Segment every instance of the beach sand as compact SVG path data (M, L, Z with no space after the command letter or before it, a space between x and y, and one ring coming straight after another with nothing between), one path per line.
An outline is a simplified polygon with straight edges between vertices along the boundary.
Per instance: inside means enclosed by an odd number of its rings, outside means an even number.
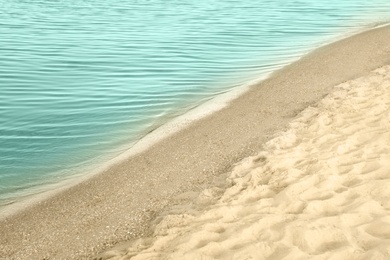
M0 259L90 259L94 257L127 259L135 253L135 259L211 259L218 258L237 259L308 258L330 259L350 256L380 259L388 254L389 222L387 218L386 185L389 161L389 80L388 73L390 61L390 27L383 27L364 32L318 49L251 88L224 108L167 137L141 153L125 159L92 178L29 207L0 221Z
M204 190L194 202L190 213L171 214L162 218L156 228L152 237L135 241L126 250L110 251L105 255L117 256L112 259L157 259L390 259L390 64L360 78L343 83L317 104L306 109L290 124L290 128L265 144L265 149L257 155L245 159L235 166L228 179L231 185L225 192L216 187Z

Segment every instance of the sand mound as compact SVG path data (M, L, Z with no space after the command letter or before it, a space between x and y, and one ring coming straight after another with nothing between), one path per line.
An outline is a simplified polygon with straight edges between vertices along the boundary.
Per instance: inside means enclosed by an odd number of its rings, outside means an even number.
M173 215L166 216L157 226L153 238L139 240L124 250L107 252L115 259L382 259L390 259L390 66L385 66L364 77L341 84L315 107L306 108L291 124L290 128L266 144L265 150L255 157L247 158L236 166L229 179L231 186L225 192L215 189L205 190L193 207L199 211L191 214Z

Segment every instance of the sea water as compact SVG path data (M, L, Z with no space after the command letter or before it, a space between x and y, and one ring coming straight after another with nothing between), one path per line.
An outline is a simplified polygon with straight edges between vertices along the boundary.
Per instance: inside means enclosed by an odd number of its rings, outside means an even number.
M80 174L80 170L116 156L132 146L141 137L167 121L214 97L246 82L277 69L298 58L308 51L330 40L390 20L390 0L259 0L255 1L239 0L107 0L103 1L91 0L48 1L38 0L0 0L0 206L18 201L22 198L42 191L41 187Z

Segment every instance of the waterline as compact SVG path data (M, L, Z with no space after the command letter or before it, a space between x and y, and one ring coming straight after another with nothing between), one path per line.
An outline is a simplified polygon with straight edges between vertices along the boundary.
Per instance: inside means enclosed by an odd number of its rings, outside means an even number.
M0 16L4 23L1 27L0 66L0 204L7 204L24 194L36 193L41 184L55 183L86 167L116 156L131 147L137 140L169 119L181 114L215 96L247 81L277 69L318 45L347 31L354 31L368 23L389 19L387 12L390 4L384 1L344 3L319 1L315 3L278 2L266 3L248 3L244 1L162 3L157 1L126 4L116 1L108 1L96 4L31 2L15 3L11 1L0 0L4 11Z

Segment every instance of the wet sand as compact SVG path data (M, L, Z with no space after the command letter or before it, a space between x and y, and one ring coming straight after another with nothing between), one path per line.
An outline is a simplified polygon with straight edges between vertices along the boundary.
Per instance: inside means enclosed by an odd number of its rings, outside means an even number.
M0 259L89 259L123 241L153 234L154 220L165 210L180 212L190 209L191 202L206 188L219 185L223 191L226 187L225 179L230 173L234 164L246 157L255 155L262 150L265 143L273 138L275 133L288 128L290 122L302 111L310 105L316 103L332 91L334 86L366 74L375 69L390 63L390 27L382 27L359 34L318 49L294 63L280 70L264 81L251 87L248 91L233 101L225 108L195 122L178 132L160 141L142 153L127 158L98 175L1 221Z

